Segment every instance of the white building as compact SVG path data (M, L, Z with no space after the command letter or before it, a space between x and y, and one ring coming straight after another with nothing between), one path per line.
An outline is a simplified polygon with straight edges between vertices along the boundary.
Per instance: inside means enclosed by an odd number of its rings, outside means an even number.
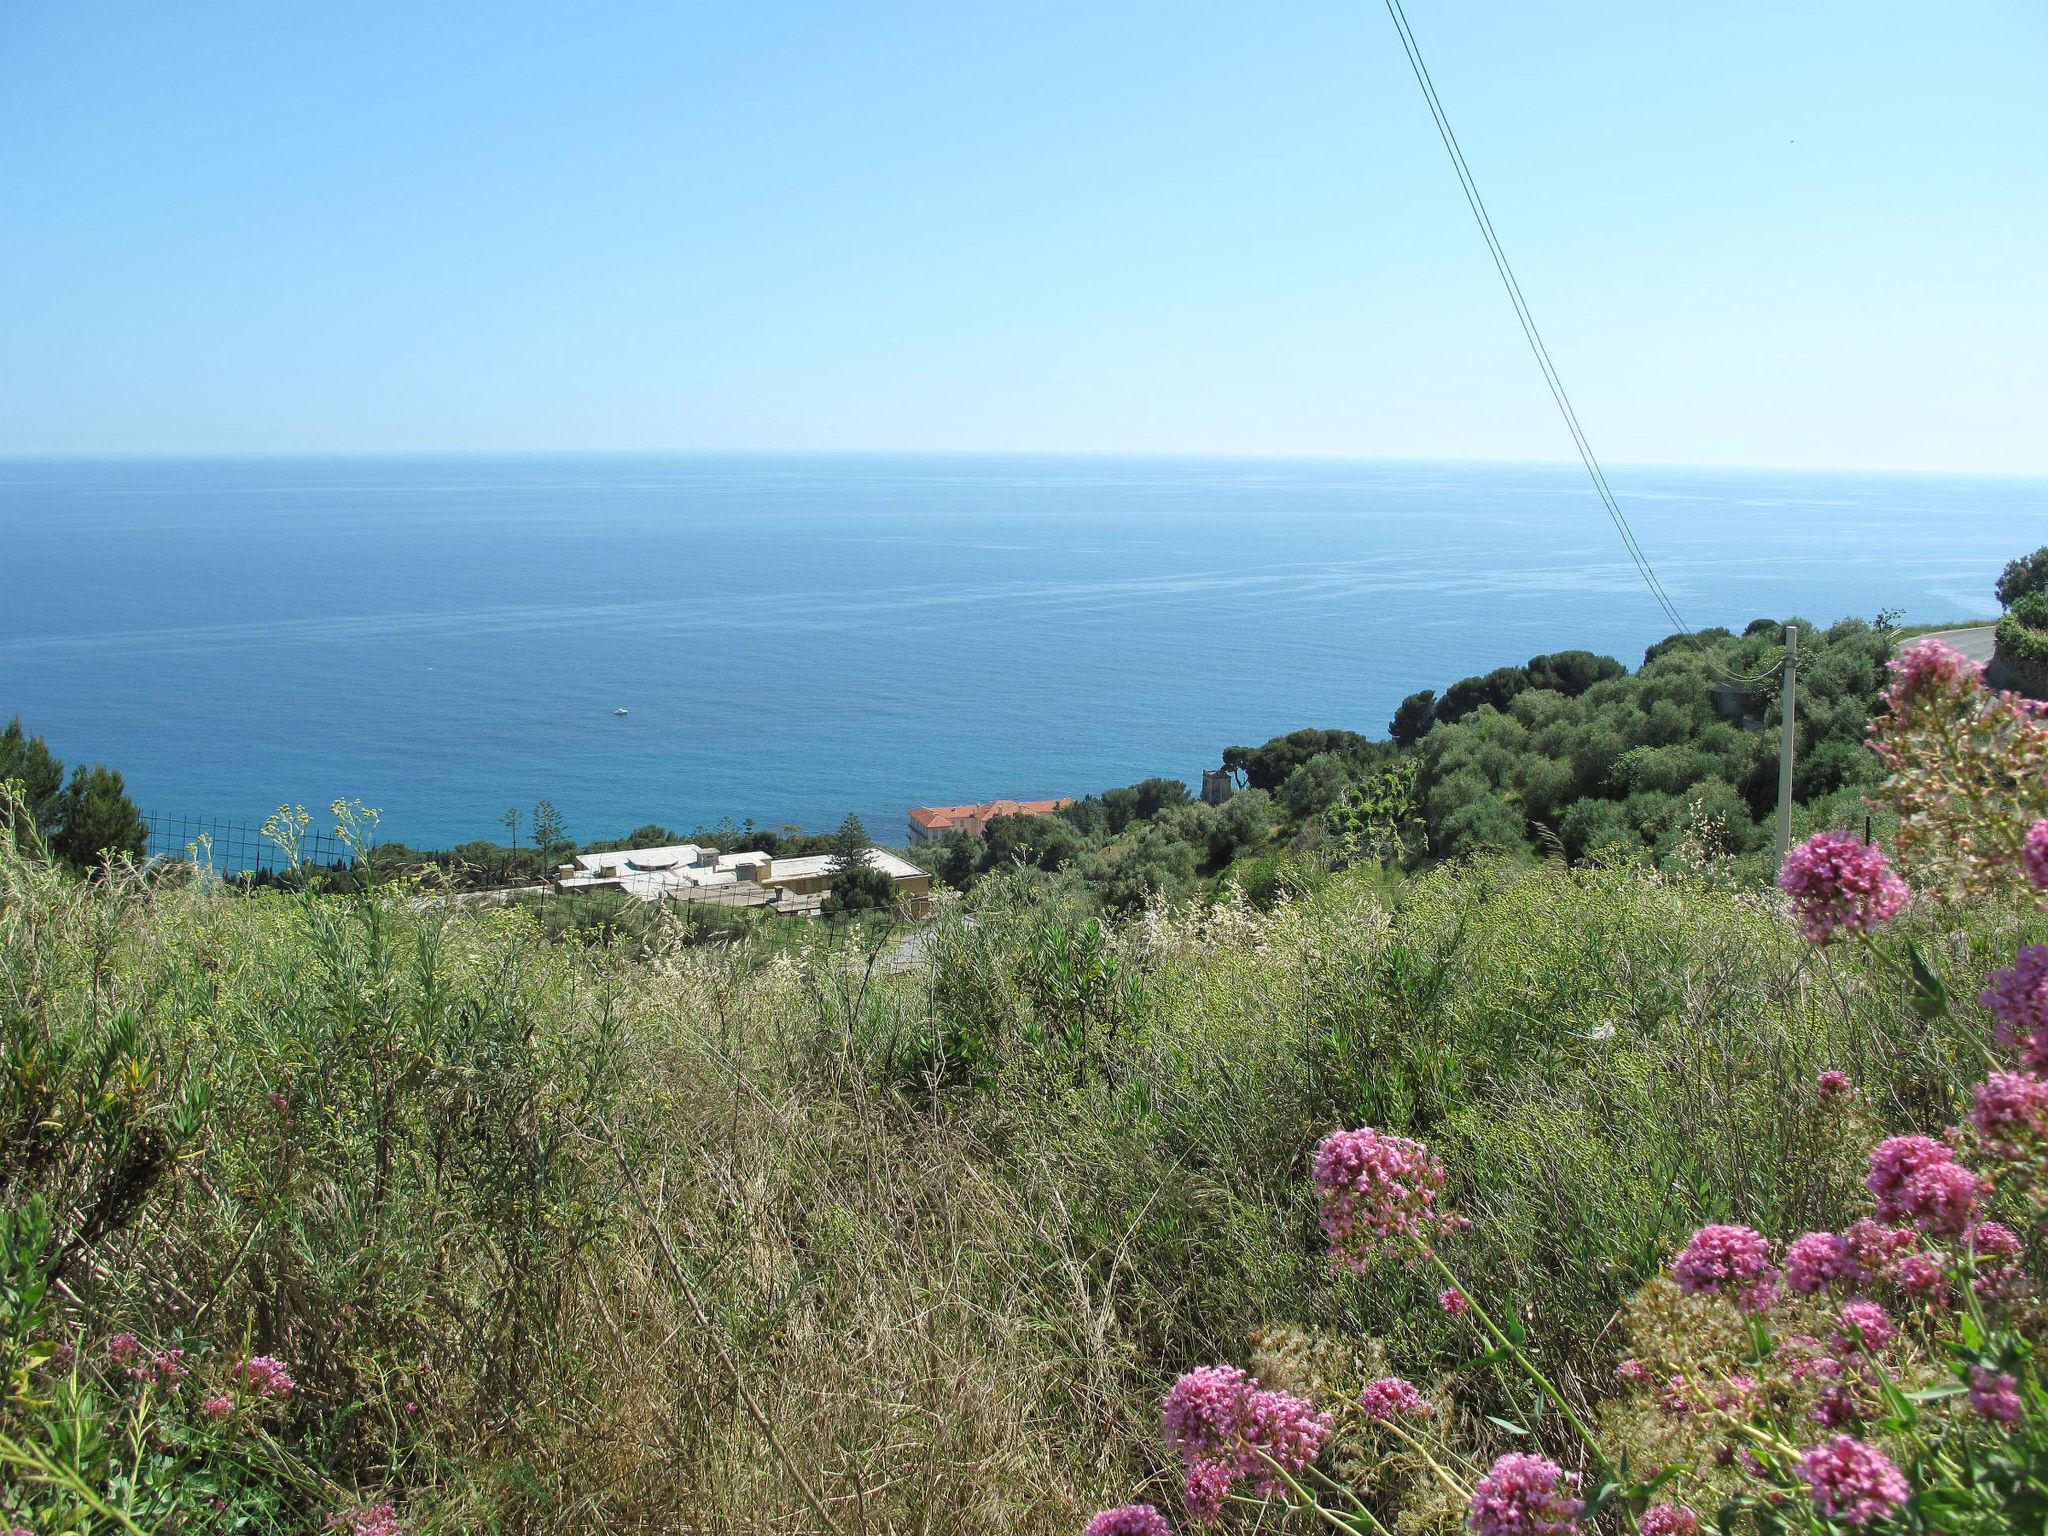
M821 853L774 860L759 850L722 854L715 848L686 844L581 854L557 871L556 887L564 891L616 890L643 900L707 901L736 906L766 906L792 913L817 912L831 888L835 856ZM915 916L929 915L932 877L905 859L881 849L869 849L866 860L894 880L906 907Z

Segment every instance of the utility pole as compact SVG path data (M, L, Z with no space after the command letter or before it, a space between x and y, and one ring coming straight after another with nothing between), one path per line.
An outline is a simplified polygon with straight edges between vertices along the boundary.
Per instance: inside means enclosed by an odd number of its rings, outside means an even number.
M1781 743L1776 832L1776 866L1782 871L1789 853L1793 779L1794 729L1798 629L1796 623L1786 625L1784 632L1781 720Z

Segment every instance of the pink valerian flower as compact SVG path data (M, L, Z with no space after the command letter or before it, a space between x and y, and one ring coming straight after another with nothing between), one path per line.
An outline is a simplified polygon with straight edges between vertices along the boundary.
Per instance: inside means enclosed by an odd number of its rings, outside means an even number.
M1947 1270L1939 1258L1930 1253L1912 1252L1898 1259L1891 1276L1892 1282L1905 1294L1916 1300L1932 1304L1945 1304L1952 1299L1952 1288Z
M1171 1529L1167 1521L1153 1505L1140 1503L1105 1510L1094 1516L1084 1529L1083 1536L1171 1536Z
M1658 1409L1667 1416L1679 1416L1692 1413L1701 1406L1695 1399L1690 1381L1682 1374L1671 1376L1658 1392Z
M1994 1073L1974 1089L1973 1123L1989 1150L2010 1158L2024 1155L2029 1145L2048 1134L2048 1082L2026 1073Z
M145 1384L173 1385L189 1374L185 1350L173 1349L152 1351L141 1363L130 1367L127 1373L132 1379Z
M1853 1381L1842 1380L1824 1390L1816 1402L1813 1416L1823 1427L1838 1428L1859 1422L1863 1415L1863 1403Z
M1433 1412L1432 1406L1412 1383L1397 1377L1376 1379L1365 1387L1361 1395L1361 1405L1368 1417L1377 1421L1389 1420L1401 1417L1423 1417Z
M1459 1316L1470 1312L1470 1303L1458 1287L1450 1287L1438 1293L1437 1301L1442 1311L1451 1316Z
M1261 1492L1276 1491L1267 1458L1292 1472L1310 1464L1336 1429L1332 1415L1317 1412L1309 1402L1287 1393L1259 1388L1253 1378L1233 1366L1211 1366L1184 1374L1169 1392L1161 1409L1165 1442L1187 1465L1214 1464L1231 1476L1247 1476Z
M2026 835L2022 847L2022 864L2029 882L2038 890L2048 891L2048 817L2035 822Z
M1902 1205L1924 1231L1949 1236L1959 1235L1967 1229L1981 1186L1978 1176L1958 1163L1948 1162L1928 1166L1909 1177L1901 1194Z
M1839 1326L1833 1340L1838 1352L1848 1352L1859 1349L1872 1354L1889 1344L1897 1335L1897 1329L1881 1305L1865 1299L1855 1299L1844 1304L1838 1315Z
M1647 1509L1638 1520L1638 1528L1642 1536L1695 1536L1699 1529L1699 1516L1690 1509L1668 1503L1662 1503Z
M402 1536L403 1530L394 1505L387 1500L338 1512L329 1516L326 1523L329 1529L348 1536ZM1162 1523L1160 1531L1167 1530Z
M1471 1496L1468 1524L1475 1536L1567 1536L1583 1511L1583 1501L1575 1496L1579 1479L1543 1456L1512 1452L1497 1459L1487 1475L1477 1482Z
M1828 1232L1806 1232L1787 1245L1784 1258L1784 1280L1787 1287L1798 1294L1811 1295L1834 1283L1854 1283L1860 1268L1850 1254L1848 1243L1843 1237Z
M1993 973L1977 1001L1996 1017L1999 1042L2020 1052L2029 1071L2048 1072L2048 945L2022 945L2012 967Z
M2025 1272L2016 1261L2023 1247L2018 1236L2010 1227L1998 1221L1984 1221L1971 1228L1964 1239L1975 1261L1971 1289L1985 1301L2012 1301L2025 1295L2030 1287Z
M1926 1169L1953 1161L1953 1153L1949 1147L1924 1135L1891 1136L1870 1152L1866 1187L1875 1198L1878 1218L1889 1222L1914 1217L1914 1201L1907 1188L1911 1180Z
M1747 1375L1736 1375L1728 1378L1716 1393L1714 1399L1714 1409L1723 1412L1733 1412L1747 1408L1754 1401L1757 1391L1757 1382Z
M1904 1474L1881 1451L1850 1435L1838 1435L1803 1452L1795 1466L1799 1476L1808 1486L1814 1503L1823 1513L1857 1528L1891 1514L1911 1497L1912 1489Z
M108 1361L118 1366L132 1366L141 1358L142 1350L137 1336L131 1332L122 1332L109 1337L103 1348Z
M223 1395L213 1395L206 1398L200 1407L202 1415L211 1420L220 1420L232 1414L234 1404L231 1398Z
M1167 1447L1187 1463L1234 1457L1238 1449L1246 1401L1253 1389L1253 1379L1245 1372L1233 1366L1208 1366L1183 1374L1169 1391L1162 1405L1163 1434Z
M1803 934L1815 944L1827 944L1837 929L1867 930L1893 918L1911 895L1904 881L1892 870L1882 849L1847 832L1819 832L1789 853L1777 884L1792 900L1795 917Z
M1967 1236L1972 1251L1979 1257L2014 1258L2020 1254L2022 1247L2020 1237L2008 1226L1998 1221L1983 1221L1971 1228Z
M1822 1104L1832 1104L1846 1101L1854 1097L1854 1086L1847 1073L1831 1069L1820 1072L1815 1083L1816 1096Z
M1623 1359L1617 1365L1614 1372L1614 1379L1621 1384L1634 1386L1646 1384L1652 1379L1650 1370L1639 1360L1633 1357Z
M2023 1416L2016 1378L2010 1374L1993 1372L1977 1365L1970 1370L1969 1402L1972 1410L1982 1417L2001 1423L2015 1423Z
M1420 1142L1366 1128L1328 1134L1317 1149L1314 1172L1321 1199L1321 1226L1330 1244L1333 1266L1363 1272L1379 1245L1394 1239L1423 1239L1428 1229L1446 1220L1436 1204L1446 1179L1443 1167Z
M1842 1234L1852 1259L1864 1275L1881 1279L1890 1279L1901 1256L1916 1248L1919 1235L1909 1228L1885 1226L1869 1218L1860 1218Z
M1731 1293L1737 1307L1752 1312L1768 1307L1775 1296L1777 1276L1769 1261L1769 1244L1761 1234L1745 1226L1715 1224L1699 1229L1673 1264L1673 1275L1685 1295Z
M1201 1524L1213 1524L1220 1521L1226 1498L1233 1480L1231 1469L1217 1462L1196 1462L1187 1469L1183 1494L1183 1503L1190 1519Z
M1880 696L1892 715L1903 720L1921 705L1952 701L1977 690L1982 684L1983 664L1971 660L1939 640L1924 639L1902 650L1889 664L1893 682Z
M1290 1472L1300 1471L1314 1461L1335 1430L1334 1416L1316 1411L1311 1403L1280 1390L1257 1390L1247 1398L1243 1440L1238 1469L1251 1479L1255 1490L1264 1494L1281 1494L1285 1486L1267 1464L1267 1459Z
M258 1398L281 1399L289 1395L296 1385L284 1363L270 1356L255 1356L241 1363L231 1373L238 1384Z
M1810 1335L1792 1335L1781 1341L1773 1352L1778 1359L1789 1361L1788 1374L1794 1382L1812 1376L1831 1381L1842 1373L1842 1364L1827 1352L1827 1347Z

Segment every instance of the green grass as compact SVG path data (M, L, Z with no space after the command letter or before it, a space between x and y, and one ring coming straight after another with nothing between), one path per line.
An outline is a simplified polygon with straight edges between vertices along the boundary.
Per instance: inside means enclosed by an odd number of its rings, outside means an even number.
M311 1531L354 1497L394 1497L416 1531L1072 1532L1100 1504L1169 1486L1155 1435L1158 1394L1188 1365L1249 1358L1252 1332L1278 1324L1370 1335L1417 1380L1464 1369L1428 1276L1339 1278L1325 1264L1305 1167L1322 1133L1364 1121L1426 1138L1451 1168L1453 1203L1476 1220L1457 1262L1523 1298L1532 1346L1579 1400L1612 1368L1614 1312L1700 1220L1734 1216L1784 1232L1853 1215L1858 1152L1875 1128L1946 1123L1981 1066L1964 1024L1928 1026L1846 946L1820 955L1797 940L1767 895L1712 864L1689 873L1477 861L1403 881L1360 869L1320 878L1266 912L1236 900L1102 926L1056 889L993 886L934 926L929 973L882 974L873 930L809 930L800 944L550 943L530 911L448 909L398 887L346 898L75 880L7 848L0 867L0 1203L51 1210L64 1285L42 1337L74 1340L88 1366L117 1329L194 1352L195 1391L241 1352L289 1360L302 1390L263 1430L276 1453L223 1473L249 1530ZM1962 997L2035 918L1988 911L1917 930ZM55 1446L47 1368L0 1415L7 1437ZM1821 1115L1810 1084L1828 1066L1850 1069L1864 1089L1856 1122ZM1506 1383L1478 1374L1458 1387L1473 1409L1531 1412Z

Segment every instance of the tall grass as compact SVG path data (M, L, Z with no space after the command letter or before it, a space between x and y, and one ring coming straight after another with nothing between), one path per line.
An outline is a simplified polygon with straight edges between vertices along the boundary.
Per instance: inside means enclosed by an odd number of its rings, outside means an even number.
M182 1422L229 1363L255 1353L287 1360L301 1389L234 1441L172 1435L177 1484L201 1478L249 1530L314 1531L336 1510L387 1497L416 1531L1072 1532L1109 1491L1167 1477L1155 1451L1159 1392L1186 1365L1246 1355L1258 1330L1356 1331L1449 1372L1462 1357L1420 1278L1366 1287L1328 1273L1304 1166L1322 1132L1362 1121L1427 1137L1456 1172L1476 1268L1524 1298L1532 1349L1579 1400L1611 1360L1614 1313L1695 1225L1735 1213L1787 1231L1847 1220L1863 1140L1816 1111L1811 1082L1827 1066L1854 1072L1871 1125L1939 1122L1980 1067L1963 1029L1921 1021L1851 953L1803 946L1766 899L1715 874L1474 862L1403 883L1344 873L1267 912L1236 901L1105 926L1064 904L993 896L931 929L927 965L896 971L852 929L791 947L647 945L653 956L548 942L528 912L454 910L402 885L327 897L59 875L29 847L0 841L0 1202L47 1210L53 1231L33 1260L58 1280L38 1338L76 1347L75 1364L29 1356L0 1416L9 1443L73 1465L103 1505L151 1511L149 1529L203 1529L220 1515L59 1433L59 1405L89 1400L109 1423L137 1404L103 1347L119 1331L193 1355L193 1382L146 1411ZM119 1521L16 1458L0 1487L31 1529L119 1530ZM1963 992L2022 920L1992 911L1923 928L1922 942ZM1534 1413L1506 1380L1475 1376L1463 1400Z

